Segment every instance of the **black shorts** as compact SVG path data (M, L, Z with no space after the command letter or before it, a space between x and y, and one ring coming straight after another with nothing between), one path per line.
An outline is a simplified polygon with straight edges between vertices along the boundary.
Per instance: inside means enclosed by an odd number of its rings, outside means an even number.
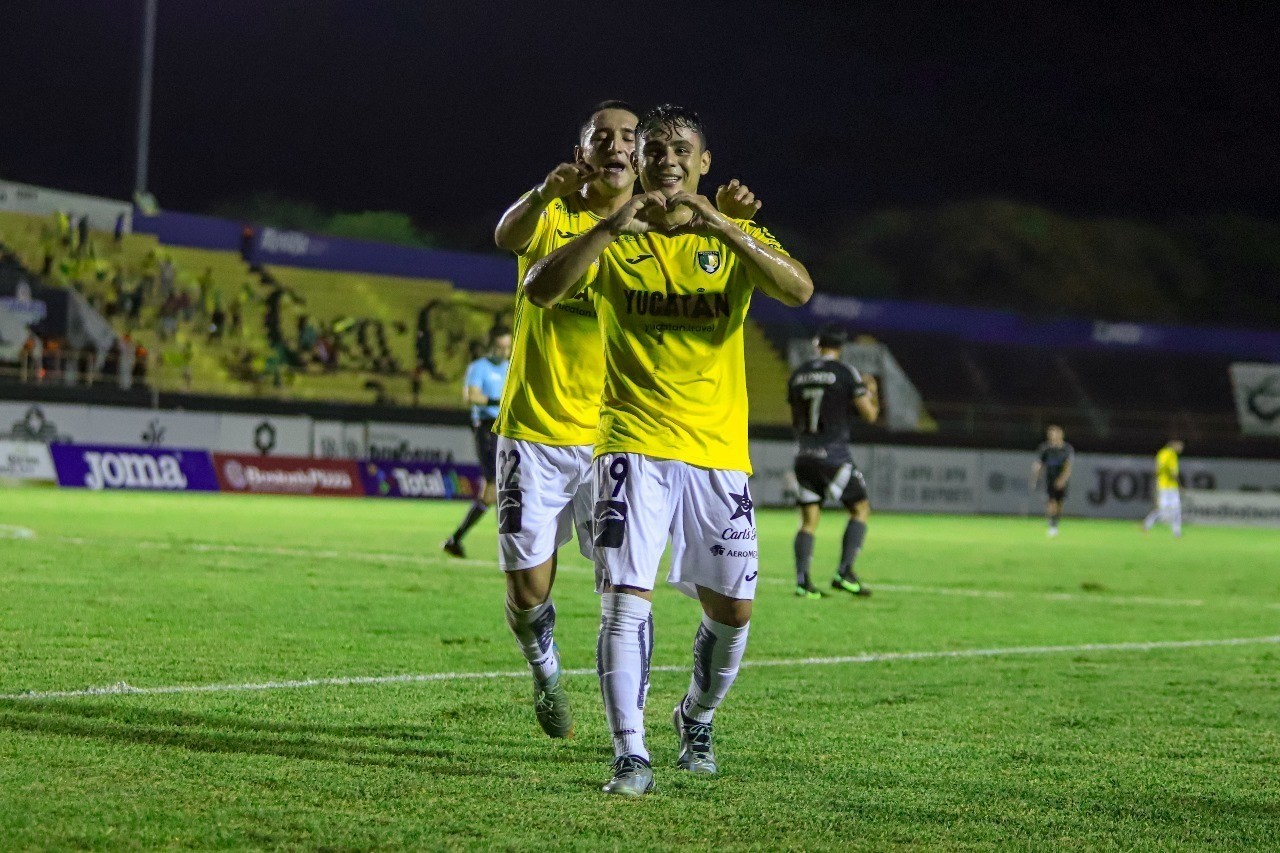
M835 498L848 509L869 498L868 491L862 474L851 461L836 463L812 457L798 456L794 464L794 472L800 488L797 501L801 505L820 504L828 497Z
M1050 478L1047 483L1047 494L1050 501L1061 502L1066 499L1067 491L1066 485L1060 489L1054 485L1054 478Z
M476 455L487 483L496 483L496 475L497 435L491 430L495 421L487 420L473 427L473 432Z

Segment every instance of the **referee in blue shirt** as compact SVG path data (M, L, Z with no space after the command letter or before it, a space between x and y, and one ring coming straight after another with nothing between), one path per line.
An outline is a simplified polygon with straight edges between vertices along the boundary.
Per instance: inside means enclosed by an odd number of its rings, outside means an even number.
M469 364L464 379L463 398L470 406L476 453L486 480L480 498L472 503L462 523L441 547L446 553L459 558L466 557L461 541L465 535L495 501L496 489L496 435L492 432L510 362L512 347L512 334L507 328L496 327L490 331L488 354Z

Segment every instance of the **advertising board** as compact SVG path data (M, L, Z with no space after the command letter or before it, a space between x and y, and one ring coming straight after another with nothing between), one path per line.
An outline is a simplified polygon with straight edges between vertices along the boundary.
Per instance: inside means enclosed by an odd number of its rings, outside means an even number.
M365 494L371 497L432 499L474 499L480 492L483 476L480 466L471 464L434 463L366 460L358 463Z
M298 457L255 456L240 454L219 454L213 454L213 463L219 485L224 492L321 496L342 496L355 497L364 495L356 463L349 460L329 460Z
M98 490L199 491L218 491L218 485L208 452L198 449L179 449L105 445L54 444L49 447L60 486Z

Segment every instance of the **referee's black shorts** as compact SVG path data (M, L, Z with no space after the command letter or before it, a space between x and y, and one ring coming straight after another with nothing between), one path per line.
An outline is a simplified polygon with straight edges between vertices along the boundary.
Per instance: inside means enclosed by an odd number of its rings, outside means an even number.
M487 483L496 483L497 436L492 430L495 420L487 419L472 427L473 432L476 455Z
M1067 491L1067 486L1064 485L1062 488L1057 488L1055 484L1055 478L1050 478L1047 484L1047 495L1049 500L1057 502L1061 502L1066 499Z
M799 455L795 460L793 470L800 488L797 501L800 505L821 504L827 496L836 499L847 508L852 509L854 505L868 499L869 495L863 475L851 461L834 464L826 460Z

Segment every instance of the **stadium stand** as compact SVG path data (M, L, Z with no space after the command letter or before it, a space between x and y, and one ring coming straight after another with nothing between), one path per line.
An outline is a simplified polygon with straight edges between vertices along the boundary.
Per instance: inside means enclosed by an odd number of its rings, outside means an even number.
M77 246L75 231L54 218L0 211L0 241L49 283L76 288L148 362L141 374L156 389L222 396L456 408L459 379L492 325L511 322L512 292L463 289L445 280L277 265L250 266L239 251L164 244L151 235L90 232L87 246ZM1235 434L1228 356L1136 349L1123 352L986 342L959 333L876 328L870 338L886 346L924 398L924 428L955 436L985 436L991 440L1024 442L1037 436L1048 422L1059 422L1073 435L1099 438L1178 431L1191 438ZM752 420L758 426L784 427L789 421L785 401L789 342L813 332L792 318L766 310L764 324L750 319L744 330Z

